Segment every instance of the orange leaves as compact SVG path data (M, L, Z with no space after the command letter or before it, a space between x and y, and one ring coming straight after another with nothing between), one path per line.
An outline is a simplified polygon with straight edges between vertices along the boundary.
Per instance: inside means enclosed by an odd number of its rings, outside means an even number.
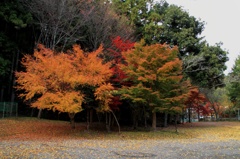
M167 62L163 65L163 66L158 69L158 73L168 73L175 70L180 70L178 69L182 67L182 63L179 58L176 58L171 61Z
M20 97L24 97L27 101L28 100L34 97L35 94L42 94L47 91L46 90L45 84L42 78L37 75L32 73L18 72L16 74L17 79L18 77L17 81L19 85L16 86L16 88L20 90L20 89L24 89L26 92L22 94L20 94Z
M114 89L114 88L111 84L107 83L109 84L104 84L99 86L96 90L94 94L96 98L96 99L100 101L100 108L99 106L98 111L109 111L110 109L109 104L110 106L110 102L111 102L113 97L112 92Z
M143 42L135 44L135 49L132 49L125 52L123 52L123 56L124 56L128 65L121 65L121 69L129 76L134 79L136 79L144 82L148 82L160 80L164 77L170 78L173 80L181 81L182 75L181 77L182 71L182 63L177 56L177 47L171 48L167 45L163 44L165 45L157 44L148 46L144 46L144 42Z
M110 65L109 63L103 64L102 59L98 58L102 51L102 47L92 53L87 54L82 51L79 46L75 45L73 47L73 51L68 51L68 54L64 53L56 53L49 49L45 48L40 44L38 49L36 49L33 56L26 55L23 59L22 63L26 68L26 72L17 72L16 74L18 86L16 88L19 90L24 90L25 92L19 95L27 100L37 96L36 95L40 96L37 101L32 104L33 107L48 109L57 110L61 112L76 113L82 110L81 106L84 101L84 94L81 93L81 91L77 91L78 86L83 85L87 85L97 87L104 86L106 81L112 76L112 71L109 69ZM110 89L110 85L106 88Z
M200 92L198 88L199 87L194 87L189 91L188 100L186 102L187 105L190 104L196 107L199 105L197 104L200 104L206 101L206 97L202 94Z
M128 88L122 88L122 98L127 98L134 102L139 102L154 105L153 111L156 110L173 111L178 112L182 110L184 99L186 98L188 89L183 80L182 82L182 64L181 60L177 56L178 51L176 46L172 48L165 44L157 44L146 46L142 40L141 42L136 44L135 48L122 53L125 58L127 65L122 64L120 67L126 74L128 76L128 80L132 80L134 85ZM158 108L161 107L161 109Z
M103 65L101 57L100 59L99 56L102 52L103 49L102 46L97 50L95 52L89 53L84 54L83 51L81 51L79 47L74 46L74 53L73 62L75 66L76 64L75 71L78 73L72 76L72 79L78 79L79 84L87 84L95 86L99 85L103 83L107 80L112 76L112 71L108 68L110 68L111 63L106 63L104 64Z

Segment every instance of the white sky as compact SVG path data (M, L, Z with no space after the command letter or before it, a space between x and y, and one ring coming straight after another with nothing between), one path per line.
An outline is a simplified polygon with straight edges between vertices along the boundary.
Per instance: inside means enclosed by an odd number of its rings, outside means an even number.
M229 60L226 64L228 68L225 72L225 74L230 72L238 55L240 55L240 0L165 0L170 4L175 4L178 6L180 6L189 13L189 15L193 16L200 20L205 22L205 28L201 35L205 36L205 40L211 45L214 45L219 42L223 42L222 49L223 49L229 52L228 56Z

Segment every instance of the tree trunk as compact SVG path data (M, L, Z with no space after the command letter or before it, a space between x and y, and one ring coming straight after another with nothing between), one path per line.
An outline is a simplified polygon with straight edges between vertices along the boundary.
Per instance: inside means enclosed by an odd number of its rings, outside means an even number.
M133 127L134 130L137 129L137 124L138 126L137 121L137 112L134 108L132 111Z
M40 119L41 117L42 112L42 108L40 108L38 112L38 114L37 118Z
M184 120L185 122L184 118L185 120L185 113L183 112L186 112L183 107L182 112L182 124L184 124Z
M218 113L215 113L216 121L219 121L219 117Z
M86 116L87 120L86 123L87 121L87 129L88 131L90 126L89 117L89 109L87 109L87 118Z
M215 108L213 104L211 105L213 105L212 108L213 108L216 119L217 122L218 120L218 112L216 108Z
M109 129L110 131L111 125L112 119L111 121L112 117L110 113L109 114L108 118L109 117L108 123Z
M191 122L191 108L189 106L188 111L188 118L190 124Z
M74 122L75 113L68 113L70 120L71 128L74 129L75 129L75 120Z
M178 133L178 129L177 125L178 115L176 113L175 118L175 132Z
M166 111L164 114L164 127L167 127L168 115L168 113Z
M115 119L118 126L119 132L120 134L120 126L118 121L113 111L111 109L111 112L113 115Z
M153 112L152 117L152 128L154 132L156 129L156 112Z
M147 118L145 106L143 106L144 110L144 123L146 129L147 127Z
M198 105L198 121L200 121L200 109Z
M92 124L93 120L93 109L90 109L90 124Z
M19 55L19 49L17 52L15 63L15 67L12 73L12 77L13 75L12 80L12 84L11 99L12 104L15 100L15 92L14 88L16 84L16 79L14 74L16 70L17 72L18 67Z
M4 89L4 87L2 85L1 92L1 96L0 101L3 102Z
M101 112L101 114L97 112L97 114L98 122L101 123L102 117L103 114Z
M12 84L9 84L8 90L8 94L10 97L12 92L10 91L13 91L13 85L14 87L13 83L14 83L13 79L15 76L14 75L14 71L15 57L15 52L12 57L11 74L10 72L9 78L9 82Z
M31 113L31 115L29 116L33 117L34 113L34 109L36 108L32 108Z
M108 113L106 111L106 126L107 132L110 132L110 128L108 118Z

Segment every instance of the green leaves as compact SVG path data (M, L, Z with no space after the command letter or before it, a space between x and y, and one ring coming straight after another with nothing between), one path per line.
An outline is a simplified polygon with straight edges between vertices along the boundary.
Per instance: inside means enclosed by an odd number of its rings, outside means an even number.
M191 70L188 74L191 78L194 84L196 84L200 86L200 87L211 88L223 87L224 85L224 81L223 83L224 77L224 72L226 69L225 62L229 61L227 56L228 52L222 49L221 48L221 44L217 44L214 46L205 45L202 49L201 47L200 56L201 54L202 59L198 64L198 66L193 66L192 69L192 73ZM199 71L194 71L195 69Z
M122 99L128 99L135 103L140 103L152 107L152 111L163 110L171 110L169 109L180 110L176 107L182 107L182 105L186 88L182 88L180 85L185 86L182 82L182 64L177 55L177 47L171 48L167 45L156 44L148 46L148 45L145 46L143 41L136 44L134 49L129 50L122 53L126 60L127 65L120 65L122 70L125 72L129 80L133 81L133 85L128 87L124 87L119 90L122 95ZM174 106L174 108L171 107Z
M0 58L0 77L3 76L4 76L10 71L9 68L10 61L8 60L6 60L1 57Z
M234 105L236 107L240 108L240 81L239 83L240 75L240 56L238 56L238 57L235 61L235 63L232 69L232 72L229 74L228 79L229 77L229 82L227 86L227 89L229 93L228 94L229 97L231 101Z
M4 19L6 22L11 23L15 26L16 29L24 28L28 26L27 25L31 23L33 19L32 20L32 15L29 13L24 12L24 9L20 6L18 2L9 2L2 5L0 7L0 18Z

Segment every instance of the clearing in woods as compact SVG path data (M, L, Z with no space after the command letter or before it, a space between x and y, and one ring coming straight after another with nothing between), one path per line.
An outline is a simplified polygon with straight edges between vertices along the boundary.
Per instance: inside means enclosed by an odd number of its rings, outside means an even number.
M240 122L203 122L183 124L179 125L179 133L175 133L175 128L171 126L164 128L158 128L158 130L154 132L148 131L132 131L124 127L120 135L116 130L109 133L105 132L104 126L94 123L89 131L86 130L86 123L77 123L76 129L71 129L69 122L62 121L40 120L33 118L18 118L6 118L0 120L0 156L3 158L190 158L240 158Z

